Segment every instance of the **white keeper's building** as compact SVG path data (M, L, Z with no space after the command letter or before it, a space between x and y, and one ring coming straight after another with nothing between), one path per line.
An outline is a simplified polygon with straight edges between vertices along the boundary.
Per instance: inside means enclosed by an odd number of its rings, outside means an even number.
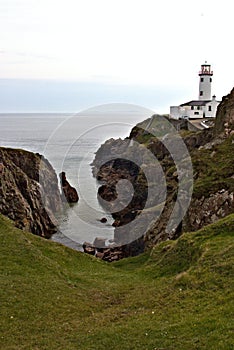
M201 65L201 70L199 73L199 95L198 100L193 100L182 104L178 106L170 106L170 117L176 119L188 119L209 118L214 118L216 114L217 107L220 102L216 100L215 94L211 99L211 87L212 81L213 71L211 71L211 66L205 62L206 63Z

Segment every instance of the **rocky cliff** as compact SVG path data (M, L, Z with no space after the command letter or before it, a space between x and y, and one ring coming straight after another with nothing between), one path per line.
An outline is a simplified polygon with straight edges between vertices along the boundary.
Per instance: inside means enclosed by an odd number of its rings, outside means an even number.
M61 207L61 200L56 173L48 161L41 155L22 150L5 148L0 148L0 212L14 221L17 227L31 232L34 234L49 238L56 230L56 220L54 215Z
M229 135L233 135L234 133L234 87L231 92L226 96L223 97L222 101L219 105L217 111L214 130L216 136L220 135L220 134L228 136Z
M194 231L225 216L234 211L234 88L231 93L223 99L218 109L214 128L198 132L188 132L185 125L176 125L190 154L193 170L194 189L188 210L183 220L176 228L168 230L168 224L174 209L177 198L180 181L188 181L179 174L176 162L171 155L169 150L162 141L168 134L164 127L160 116L155 116L137 125L131 132L130 137L124 140L109 140L99 148L93 163L93 173L102 184L99 190L100 202L113 213L115 231L114 242L118 246L116 259L123 257L123 249L129 255L135 255L144 249L164 240L177 238L184 231ZM164 173L166 184L166 196L163 198L163 192L152 187L152 183L146 179L145 173L154 167L154 161L150 160L149 151L159 161ZM120 210L114 207L117 196L121 195L121 201L125 203L132 189L133 193L130 203ZM132 184L132 188L121 192L117 191L118 182L123 179L127 180ZM111 260L114 253L113 248L109 247L104 255L105 260ZM122 237L132 237L132 242L118 248L125 241ZM148 194L155 190L155 198L148 200ZM139 234L141 230L145 232L143 237L139 238ZM156 181L160 184L160 175ZM136 220L141 214L141 221ZM141 146L136 148L134 142ZM159 137L154 136L156 131ZM141 228L140 225L146 226Z

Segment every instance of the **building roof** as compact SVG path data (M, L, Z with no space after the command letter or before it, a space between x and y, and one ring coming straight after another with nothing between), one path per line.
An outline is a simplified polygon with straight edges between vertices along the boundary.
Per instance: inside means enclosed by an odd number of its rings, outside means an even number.
M212 101L210 100L193 100L188 102L187 102L180 105L181 107L186 106L204 106L208 103Z

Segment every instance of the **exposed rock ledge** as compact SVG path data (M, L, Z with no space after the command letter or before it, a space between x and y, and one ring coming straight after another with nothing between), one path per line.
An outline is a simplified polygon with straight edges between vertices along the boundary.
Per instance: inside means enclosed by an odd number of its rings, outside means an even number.
M185 227L187 230L191 230L195 231L206 225L213 223L222 218L234 212L234 193L226 190L222 189L213 194L208 197L203 196L198 199L194 198L191 203L191 205L188 211L186 220L185 221Z
M31 232L34 234L49 238L56 230L56 220L54 215L61 207L61 198L58 186L58 182L56 174L49 162L41 155L22 150L5 148L0 147L0 212L14 221L17 227Z

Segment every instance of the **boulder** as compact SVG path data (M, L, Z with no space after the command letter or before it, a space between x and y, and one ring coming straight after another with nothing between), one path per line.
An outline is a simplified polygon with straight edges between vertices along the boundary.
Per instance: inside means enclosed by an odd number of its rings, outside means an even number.
M101 237L96 237L93 243L94 247L97 248L105 248L106 244L105 245L106 239Z
M101 224L102 223L106 223L107 221L108 220L104 217L100 219Z
M83 244L83 248L84 252L90 255L95 255L95 251L96 253L95 247L91 244L87 242L84 242Z

